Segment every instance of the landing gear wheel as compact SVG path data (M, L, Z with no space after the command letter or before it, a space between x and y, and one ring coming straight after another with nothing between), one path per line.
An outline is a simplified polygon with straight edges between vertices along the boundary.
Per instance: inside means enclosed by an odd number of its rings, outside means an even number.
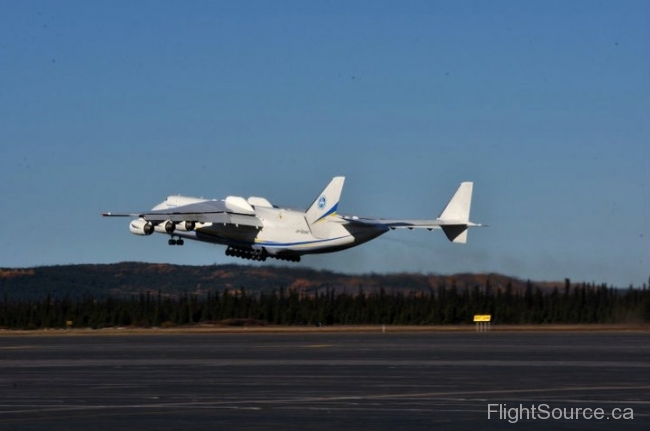
M226 255L245 259L249 260L260 261L265 261L269 255L264 249L241 248L230 246L225 251Z
M184 245L184 240L181 238L176 239L173 237L168 240L168 244L171 246L175 246L176 245L180 246Z

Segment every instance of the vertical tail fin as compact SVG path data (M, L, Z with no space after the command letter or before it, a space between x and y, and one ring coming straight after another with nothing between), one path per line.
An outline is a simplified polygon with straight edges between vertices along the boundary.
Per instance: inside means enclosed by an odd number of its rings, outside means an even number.
M449 240L455 243L466 243L467 239L467 229L468 225L474 225L469 221L473 186L473 182L462 182L456 192L440 215L438 219L443 222L447 222L446 224L440 225Z
M327 223L318 223L323 221L328 217L336 214L337 209L344 183L345 177L340 176L333 178L329 184L310 206L305 214L305 218L314 236L321 238L327 237Z
M473 187L473 182L462 182L459 187L439 217L440 220L444 220L463 221L468 222L470 213Z

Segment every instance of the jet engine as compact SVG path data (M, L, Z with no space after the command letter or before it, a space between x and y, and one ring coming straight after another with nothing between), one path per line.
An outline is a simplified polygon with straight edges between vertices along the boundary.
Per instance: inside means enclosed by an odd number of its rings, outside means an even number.
M153 224L149 222L142 218L135 219L137 220L132 220L129 226L130 232L137 235L150 235L154 232L155 228Z
M193 221L186 221L179 223L176 227L176 228L182 231L190 232L194 230L196 227L196 223Z
M169 220L166 221L161 223L155 226L155 229L157 232L171 234L175 231L176 227L175 223Z

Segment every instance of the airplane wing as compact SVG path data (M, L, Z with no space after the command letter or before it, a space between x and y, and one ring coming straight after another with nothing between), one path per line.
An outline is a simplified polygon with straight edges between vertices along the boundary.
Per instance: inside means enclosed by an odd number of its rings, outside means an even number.
M218 224L231 224L239 226L249 226L257 228L261 228L263 224L261 220L255 216L255 212L250 208L242 207L238 208L233 205L233 201L206 201L179 206L167 209L151 210L138 213L104 213L103 216L110 217L135 217L142 218L155 224L169 220L176 223L183 222L209 223Z

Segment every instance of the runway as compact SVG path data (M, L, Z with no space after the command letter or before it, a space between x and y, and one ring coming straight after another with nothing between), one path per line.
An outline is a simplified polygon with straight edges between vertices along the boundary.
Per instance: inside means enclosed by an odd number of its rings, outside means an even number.
M434 430L498 430L506 428L534 430L650 430L650 334L646 332L586 333L317 333L70 336L0 336L0 429L13 430L180 430ZM607 416L601 419L579 417L507 419L497 409L528 408L545 404L553 412L574 408L602 409ZM618 412L632 412L633 419L614 419L611 411L618 408Z

